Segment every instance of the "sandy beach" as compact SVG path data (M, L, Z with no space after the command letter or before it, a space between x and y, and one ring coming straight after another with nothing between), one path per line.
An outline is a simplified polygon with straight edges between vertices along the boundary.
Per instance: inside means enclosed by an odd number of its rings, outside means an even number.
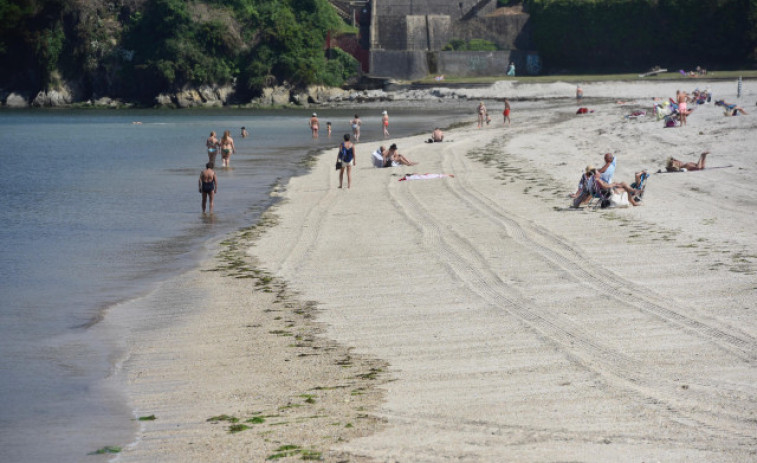
M757 132L754 82L745 82L745 95L736 101L736 83L708 82L716 97L740 103L750 115L728 118L713 104L698 106L684 127L667 129L651 115L651 97L673 97L676 88L703 87L705 82L585 84L582 105L595 111L578 117L573 85L499 86L456 93L472 99L470 120L447 133L444 144L425 144L428 134L388 140L418 166L375 169L368 158L378 143L359 143L352 189L339 189L333 148L317 157L311 171L274 191L282 199L255 228L238 232L212 250L202 268L176 278L130 308L115 311L105 327L134 326L112 381L124 384L137 417L156 416L139 423L138 439L114 458L126 462L215 461L488 462L577 461L584 462L745 462L757 459L757 188L755 184ZM641 206L611 209L570 208L570 197L586 164L600 165L605 151L617 155L616 181L632 182L635 171L652 172ZM669 156L692 162L709 150L705 171L657 174ZM477 99L489 99L492 125L477 130L474 111ZM510 96L513 126L502 127L502 105L492 99ZM455 177L399 181L407 173L445 173ZM646 117L626 119L636 108L648 111Z

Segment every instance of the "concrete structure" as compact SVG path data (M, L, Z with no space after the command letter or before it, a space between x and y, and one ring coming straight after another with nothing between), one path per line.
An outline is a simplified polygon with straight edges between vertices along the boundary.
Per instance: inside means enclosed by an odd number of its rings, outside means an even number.
M490 75L505 74L509 62L514 62L521 73L538 73L540 69L538 55L530 51L531 47L528 26L528 15L519 11L501 10L502 14L497 14L496 0L371 0L362 5L363 11L369 12L370 27L360 31L369 34L368 40L370 55L369 74L376 77L386 77L402 79L417 79L430 74L471 75ZM501 51L486 52L441 51L453 39L485 39L496 44Z

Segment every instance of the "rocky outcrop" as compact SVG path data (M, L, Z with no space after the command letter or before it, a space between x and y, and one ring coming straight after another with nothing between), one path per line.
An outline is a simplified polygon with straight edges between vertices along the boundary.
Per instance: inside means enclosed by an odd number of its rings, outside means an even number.
M70 105L74 100L72 93L68 88L64 87L59 90L54 90L40 91L32 101L31 105L35 107L57 107Z
M222 107L227 103L234 90L232 86L204 86L197 88L188 88L178 92L168 94L164 93L157 96L154 101L157 106L185 108L202 107Z
M29 103L26 98L19 94L15 93L10 93L5 100L5 106L12 108L25 108L29 106Z

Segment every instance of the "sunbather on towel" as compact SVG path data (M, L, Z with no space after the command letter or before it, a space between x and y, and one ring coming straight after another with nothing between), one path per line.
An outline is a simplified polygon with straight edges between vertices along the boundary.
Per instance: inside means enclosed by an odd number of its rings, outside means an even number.
M697 163L691 162L686 162L680 161L672 157L669 158L666 165L666 170L669 172L690 171L703 170L705 167L705 163L706 157L709 153L709 151L706 151L701 154L699 159Z

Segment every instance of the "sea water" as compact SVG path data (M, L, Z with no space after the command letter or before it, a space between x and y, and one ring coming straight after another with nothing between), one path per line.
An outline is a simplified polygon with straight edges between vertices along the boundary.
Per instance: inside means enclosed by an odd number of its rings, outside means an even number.
M213 110L191 111L131 110L24 110L0 112L0 157L3 173L3 199L0 213L0 462L84 462L104 442L122 446L133 440L133 417L121 394L101 388L102 380L112 372L117 339L105 340L92 336L90 331L113 305L137 298L179 272L192 268L203 255L204 243L254 223L272 201L269 194L273 186L303 172L308 153L338 145L355 111L319 110L321 129L319 139L312 139L309 127L310 110ZM229 129L237 147L229 169L217 167L219 189L213 216L201 212L197 181L207 159L205 141L212 129L220 136ZM460 111L416 111L390 110L392 136L430 133L434 126L444 126L461 117ZM366 156L381 137L379 109L363 116L362 145ZM331 138L326 135L327 120L335 127ZM246 126L250 137L240 138L240 127Z

